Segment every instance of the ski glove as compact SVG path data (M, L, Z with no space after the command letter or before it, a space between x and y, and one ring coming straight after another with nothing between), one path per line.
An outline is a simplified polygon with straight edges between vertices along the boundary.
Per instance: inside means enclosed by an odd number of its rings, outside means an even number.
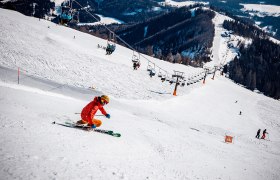
M93 128L96 128L96 125L92 124L91 127L91 128L95 129Z
M110 119L110 114L106 114L106 116L105 114L106 118Z

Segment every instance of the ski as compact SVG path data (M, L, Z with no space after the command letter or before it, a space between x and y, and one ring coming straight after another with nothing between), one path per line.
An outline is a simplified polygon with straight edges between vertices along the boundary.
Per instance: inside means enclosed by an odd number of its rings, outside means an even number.
M116 133L110 130L97 129L93 129L89 126L80 124L77 124L73 122L66 122L62 123L56 122L54 120L53 124L55 124L67 127L80 129L88 131L92 131L96 132L110 135L116 137L121 137L121 134L120 133Z

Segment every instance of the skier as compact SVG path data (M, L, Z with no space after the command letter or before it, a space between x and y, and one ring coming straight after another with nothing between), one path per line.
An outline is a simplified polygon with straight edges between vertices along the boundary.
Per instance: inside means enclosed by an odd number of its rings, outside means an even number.
M239 115L242 115L242 112L240 111Z
M261 130L260 128L257 132L257 135L255 137L259 139L260 138L260 134Z
M134 62L133 65L134 70L136 70L140 67L140 63L138 62Z
M266 132L266 128L263 132L263 134L261 138L261 139L265 139L266 136L264 135L269 133Z
M106 95L101 95L103 96L99 96L95 97L93 101L92 101L84 107L81 113L81 118L83 119L76 122L78 124L86 124L92 128L95 128L101 126L102 123L101 120L95 119L94 118L95 113L96 115L97 110L100 110L102 114L106 116L106 118L110 119L110 114L107 113L103 107L105 105L109 103L109 97Z

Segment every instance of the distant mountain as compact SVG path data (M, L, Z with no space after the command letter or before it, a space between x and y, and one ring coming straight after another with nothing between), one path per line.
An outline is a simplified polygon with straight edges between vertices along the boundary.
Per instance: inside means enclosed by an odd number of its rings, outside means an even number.
M121 20L127 23L136 23L161 14L168 12L173 7L164 6L158 3L163 1L161 0L152 0L154 1L148 0L78 0L79 4L73 2L73 7L79 9L80 7L79 3L80 4L84 7L89 7L88 10L94 13L101 14L108 17L113 17ZM90 21L88 20L95 21L89 17L89 19L85 21Z
M113 29L118 36L131 45L140 52L171 62L176 63L191 64L194 66L203 66L202 62L210 61L210 49L212 45L214 34L214 27L212 20L215 15L213 11L208 10L204 10L198 6L191 6L189 7L185 7L174 9L174 10L143 22L127 25L128 24L118 25L110 25L109 28ZM93 26L88 28L95 35L106 37L107 29L101 26ZM187 56L188 52L192 52L193 56ZM123 44L120 40L118 43Z
M229 63L229 74L230 78L236 82L244 85L249 89L254 90L256 89L262 92L266 95L272 97L276 99L280 99L280 45L275 43L271 41L267 35L262 31L256 27L236 19L235 21L224 21L223 27L229 30L240 36L252 39L252 43L249 45L241 44L239 50L241 56L235 57L233 61Z
M25 15L30 16L32 16L40 18L44 18L45 16L46 15L50 13L51 9L54 9L55 5L55 3L49 0L19 0L17 1L13 0L9 1L5 0L0 0L0 8L2 8L14 10L20 12Z
M280 14L280 1L278 0L264 0L266 1L258 0L259 1L253 0L200 0L204 2L209 2L210 6L214 6L224 10L232 14L232 15L239 16L245 18L246 18L254 23L257 23L260 27L268 29L275 38L280 39L280 30L279 32L280 26L280 16L271 16L267 14L263 16L258 16L254 13L247 12L243 10L244 6L240 4L246 4L267 5L273 5L278 6L279 12ZM176 1L180 1L178 0L173 0ZM180 0L183 1L185 0Z

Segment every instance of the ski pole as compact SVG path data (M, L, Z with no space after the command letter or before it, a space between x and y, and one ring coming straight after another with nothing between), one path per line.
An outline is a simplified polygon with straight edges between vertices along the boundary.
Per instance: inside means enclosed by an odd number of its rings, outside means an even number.
M104 115L94 115L97 116L106 116ZM82 114L80 113L74 113L77 114Z

